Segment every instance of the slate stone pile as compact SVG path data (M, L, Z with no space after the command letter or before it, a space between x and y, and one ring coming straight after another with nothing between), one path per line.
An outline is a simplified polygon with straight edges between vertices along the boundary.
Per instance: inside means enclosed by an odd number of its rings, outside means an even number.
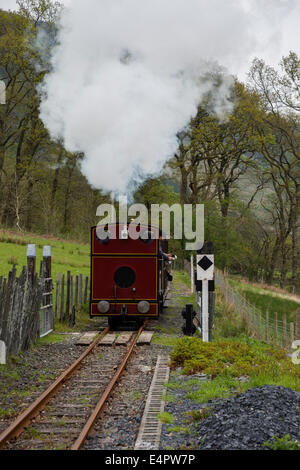
M212 414L204 420L199 422L197 426L197 436L199 440L199 450L259 450L266 441L274 441L273 436L282 437L289 434L292 440L300 441L300 393L288 388L280 386L263 386L253 388L240 395L226 400L221 404L215 406Z

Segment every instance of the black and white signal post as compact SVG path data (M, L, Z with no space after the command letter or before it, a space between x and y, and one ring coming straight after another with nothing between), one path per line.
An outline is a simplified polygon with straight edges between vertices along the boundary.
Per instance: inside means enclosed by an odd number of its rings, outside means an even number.
M208 343L211 339L212 319L214 307L214 264L213 243L206 241L202 249L198 251L196 261L197 268L196 275L197 304L198 310L198 317L203 341Z

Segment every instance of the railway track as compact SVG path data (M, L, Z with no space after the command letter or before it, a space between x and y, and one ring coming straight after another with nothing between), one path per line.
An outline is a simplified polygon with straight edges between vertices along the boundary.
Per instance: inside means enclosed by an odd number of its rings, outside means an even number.
M60 375L40 397L30 406L5 430L0 435L0 449L23 450L61 449L80 450L91 431L111 393L122 374L133 352L138 339L147 323L147 321L133 336L128 345L116 345L113 350L102 345L109 332L109 328L105 329L102 333L66 371Z

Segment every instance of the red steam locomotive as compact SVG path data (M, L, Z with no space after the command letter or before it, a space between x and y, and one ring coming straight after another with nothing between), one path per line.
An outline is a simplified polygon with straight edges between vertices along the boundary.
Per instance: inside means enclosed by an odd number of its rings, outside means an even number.
M91 290L90 311L91 317L108 317L109 327L114 328L122 321L132 320L140 325L145 318L157 318L162 311L167 293L168 282L167 263L161 255L161 251L167 251L167 242L159 240L159 230L150 226L135 225L131 224L126 225L114 224L99 227L92 227L91 232Z

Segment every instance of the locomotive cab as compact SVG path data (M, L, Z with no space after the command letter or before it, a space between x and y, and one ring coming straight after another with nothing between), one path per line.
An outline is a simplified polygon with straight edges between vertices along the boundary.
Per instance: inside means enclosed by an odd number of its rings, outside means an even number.
M125 320L134 320L148 318L157 318L162 310L167 286L164 266L165 262L159 257L159 233L158 229L148 226L135 225L131 224L112 224L91 228L91 289L90 312L91 317L108 316L110 326L118 321Z

